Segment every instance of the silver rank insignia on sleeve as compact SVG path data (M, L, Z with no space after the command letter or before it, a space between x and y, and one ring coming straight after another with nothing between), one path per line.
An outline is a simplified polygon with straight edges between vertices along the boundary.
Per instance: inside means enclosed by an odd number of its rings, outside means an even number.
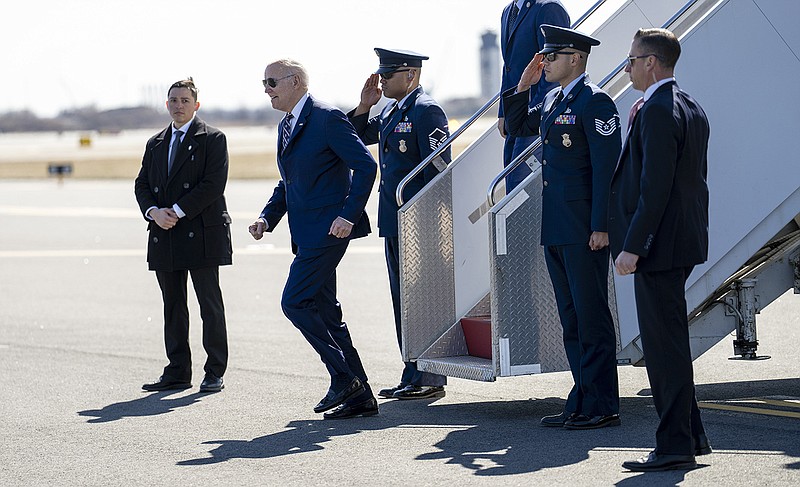
M446 140L447 136L446 132L441 129L437 127L428 135L431 150L435 150Z
M616 130L618 125L617 120L618 115L614 115L612 118L607 121L603 121L595 118L595 125L596 131L600 134L604 136L608 136L613 134Z

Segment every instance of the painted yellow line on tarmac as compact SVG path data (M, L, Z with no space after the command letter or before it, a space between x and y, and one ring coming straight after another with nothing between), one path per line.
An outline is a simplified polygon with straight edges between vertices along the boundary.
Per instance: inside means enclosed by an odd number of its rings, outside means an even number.
M82 218L86 217L124 219L129 219L144 220L144 218L137 208L113 208L91 207L38 207L20 206L0 205L0 215L15 216L57 218L73 217ZM236 221L251 223L257 217L259 209L253 212L229 212L229 215Z
M0 206L0 214L4 215L13 216L44 217L52 218L77 217L120 218L142 219L143 218L137 209L117 208L77 207L35 207L13 206Z
M139 249L84 249L48 250L22 250L0 251L0 258L57 258L78 257L82 258L93 257L115 257L146 256L145 248ZM240 248L234 249L234 255L291 255L291 249L287 247L269 247L264 246L257 248ZM347 254L384 254L384 248L377 246L352 245L347 249Z
M792 400L794 401L787 400L765 399L752 399L766 404L775 406L792 408L796 408L800 409L800 400Z
M740 406L724 403L701 402L697 404L700 408L707 409L723 410L727 411L748 413L764 415L784 417L800 419L800 412L779 410L744 406ZM788 406L785 404L774 404L781 406ZM789 407L798 407L795 403ZM766 400L759 400L758 401L766 402ZM774 401L777 402L784 402L782 401Z

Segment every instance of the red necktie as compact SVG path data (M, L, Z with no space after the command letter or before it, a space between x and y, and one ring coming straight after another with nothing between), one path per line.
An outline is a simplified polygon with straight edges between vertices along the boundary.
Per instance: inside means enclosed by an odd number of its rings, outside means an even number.
M632 125L636 115L644 103L644 100L641 96L632 106L629 113L628 124L628 131Z

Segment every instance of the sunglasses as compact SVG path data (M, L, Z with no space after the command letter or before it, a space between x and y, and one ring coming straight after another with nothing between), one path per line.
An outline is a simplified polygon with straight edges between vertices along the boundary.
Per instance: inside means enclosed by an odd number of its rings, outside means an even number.
M651 56L655 56L657 59L661 59L659 56L653 53L649 53L651 54L647 54L636 56L628 56L627 58L627 62L628 66L631 66L634 60L642 58L646 58Z
M544 55L544 59L548 61L549 62L554 62L557 58L558 55L569 55L576 54L576 52L572 51L574 52L558 51L560 52L551 52Z
M269 86L269 87L274 88L277 86L277 82L281 80L285 79L289 77L294 76L294 74L289 74L289 75L279 78L270 78L272 77L262 80L262 82L265 89Z
M406 72L411 70L409 69L400 69L402 70L398 70L387 73L381 73L379 76L383 79L387 80L391 79L396 73Z

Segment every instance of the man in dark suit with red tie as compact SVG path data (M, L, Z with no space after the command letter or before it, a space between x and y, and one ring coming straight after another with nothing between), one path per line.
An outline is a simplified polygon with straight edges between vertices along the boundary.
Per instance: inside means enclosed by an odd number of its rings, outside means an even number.
M150 270L155 271L162 293L164 305L164 328L166 352L169 362L158 381L142 386L147 391L191 388L191 355L189 343L189 312L187 306L187 278L190 273L199 304L203 327L203 343L207 356L200 392L217 392L223 389L223 376L227 368L228 352L224 307L219 282L219 266L233 264L229 217L224 196L228 172L228 156L225 134L194 116L199 107L195 83L191 78L173 83L168 92L167 108L173 120L172 124L151 138L147 143L140 172L135 182L135 196L147 223L149 232L147 258Z
M352 239L366 236L371 229L364 209L376 176L378 166L341 110L316 100L308 92L308 73L301 64L291 60L281 60L269 64L265 71L264 87L274 108L287 113L280 125L278 139L278 166L281 178L257 220L248 229L256 240L274 229L284 215L288 215L294 257L281 300L283 312L317 352L328 370L331 380L327 393L313 409L318 413L333 410L325 414L325 420L378 415L378 405L367 382L367 377L346 325L342 320L342 309L336 297L336 269Z
M695 456L711 453L695 397L685 294L685 283L694 266L706 261L708 249L708 219L707 154L710 124L701 106L689 95L678 87L674 77L674 69L681 51L679 40L666 29L641 29L635 34L626 68L635 89L644 92L643 102L633 113L629 133L612 180L609 210L610 244L619 275L633 274L639 326L644 356L654 402L659 418L655 450L639 460L624 462L623 467L635 471L651 471L695 468Z
M565 27L571 26L569 16L559 0L512 0L503 10L501 18L501 53L503 60L501 83L501 93L516 86L524 70L534 55L542 49L545 41L540 28L544 24ZM505 102L501 99L499 103L498 120L498 130L505 139L503 156L504 166L508 166L522 151L535 141L536 136L516 136L508 133L505 121ZM543 79L531 91L530 106L534 107L543 101L545 94L558 84ZM526 178L531 172L527 165L523 164L506 177L506 191L509 192ZM541 149L534 155L541 160Z

